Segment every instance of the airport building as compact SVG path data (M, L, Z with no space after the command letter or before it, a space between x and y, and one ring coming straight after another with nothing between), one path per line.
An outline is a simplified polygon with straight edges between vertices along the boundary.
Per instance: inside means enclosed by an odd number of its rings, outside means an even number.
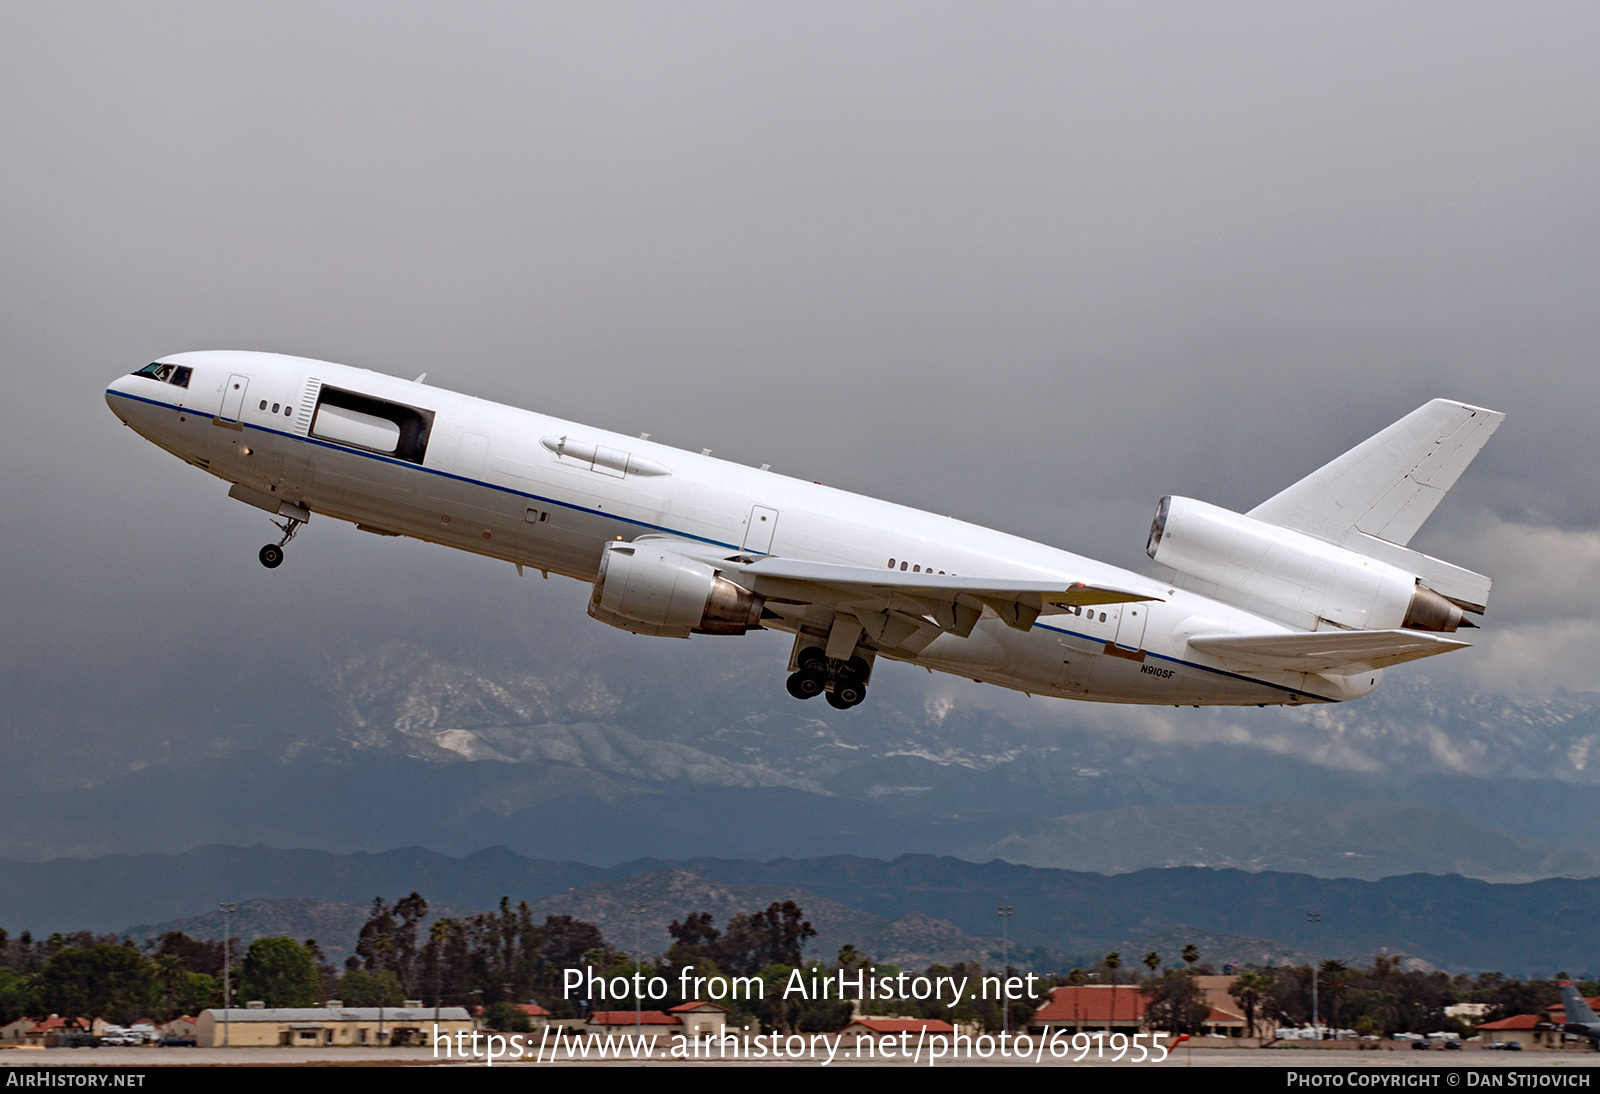
M241 1008L203 1010L195 1026L199 1046L255 1046L430 1045L435 1032L453 1038L458 1031L472 1032L475 1024L465 1008L459 1006L435 1008L412 1005L401 1007L345 1007L338 1001L330 1001L326 1006L313 1008L268 1008L254 1004Z

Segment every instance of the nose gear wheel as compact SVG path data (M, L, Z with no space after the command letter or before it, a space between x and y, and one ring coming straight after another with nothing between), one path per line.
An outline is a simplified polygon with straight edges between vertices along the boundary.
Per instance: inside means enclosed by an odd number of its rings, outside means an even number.
M275 520L271 522L282 531L283 535L277 544L269 544L261 547L258 557L262 565L269 569L274 569L281 565L285 557L284 547L296 534L305 521L289 517L281 522Z

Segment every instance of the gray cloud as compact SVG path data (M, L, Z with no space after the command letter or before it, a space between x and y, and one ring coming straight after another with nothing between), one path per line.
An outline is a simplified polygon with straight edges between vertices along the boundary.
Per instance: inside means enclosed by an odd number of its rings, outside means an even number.
M975 520L1135 567L1156 498L1181 492L1244 510L1432 396L1449 395L1509 411L1510 419L1415 545L1495 576L1498 590L1480 651L1397 672L1455 687L1596 689L1594 583L1600 480L1590 473L1596 401L1600 12L1580 6L1277 5L803 5L151 5L91 8L13 3L0 25L0 357L13 397L1 402L0 606L18 645L3 673L12 738L55 726L102 734L129 705L183 722L292 699L310 640L333 657L400 632L472 658L510 647L554 657L608 656L621 672L741 676L779 703L776 642L655 644L611 634L582 615L583 590L421 545L376 541L320 522L298 541L290 568L266 575L252 559L266 526L209 480L117 427L98 395L105 382L161 353L210 347L270 348L372 367L658 439ZM1022 700L935 679L924 700L1021 709ZM1183 730L1166 712L1096 712L1153 740ZM1243 743L1269 731L1225 720L1206 732Z

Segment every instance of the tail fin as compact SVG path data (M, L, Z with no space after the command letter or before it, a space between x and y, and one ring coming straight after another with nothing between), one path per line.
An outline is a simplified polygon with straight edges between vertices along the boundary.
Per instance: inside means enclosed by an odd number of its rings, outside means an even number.
M1563 981L1559 985L1559 991L1564 1008L1566 1022L1596 1026L1600 1026L1600 1021L1588 1003L1571 982Z
M1250 511L1253 518L1321 538L1416 573L1430 588L1470 610L1482 611L1489 591L1490 579L1408 549L1406 545L1506 417L1501 412L1436 398Z

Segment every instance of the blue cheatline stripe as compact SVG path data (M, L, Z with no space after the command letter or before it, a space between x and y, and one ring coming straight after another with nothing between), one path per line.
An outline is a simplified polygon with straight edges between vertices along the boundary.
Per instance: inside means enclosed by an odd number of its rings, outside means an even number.
M622 516L476 479L426 467L422 465L313 438L241 421L242 428L383 463L405 470L418 472L481 487L514 496L599 517L616 522L736 551L742 548L706 537ZM108 394L170 410L187 412L199 417L210 417L192 409L120 392L108 390Z
M531 493L426 467L413 463L247 422L239 421L243 428L373 460L407 470L420 472L579 512L617 522L736 551L744 549L727 543L704 537ZM1339 702L1307 691L1260 680L1240 674L1145 650L1148 657L1296 695L1327 702ZM107 394L174 411L182 411L202 417L208 416L189 408L108 389ZM1098 643L1103 640L1096 637L1037 622L1036 627Z
M1274 689L1296 696L1301 696L1325 702L1340 702L1299 688L1293 688L1253 678L1248 676L1145 650L1146 658L1159 660ZM1104 640L1097 637L1037 622L1035 626L1050 631L1079 638L1097 644L1102 644Z

